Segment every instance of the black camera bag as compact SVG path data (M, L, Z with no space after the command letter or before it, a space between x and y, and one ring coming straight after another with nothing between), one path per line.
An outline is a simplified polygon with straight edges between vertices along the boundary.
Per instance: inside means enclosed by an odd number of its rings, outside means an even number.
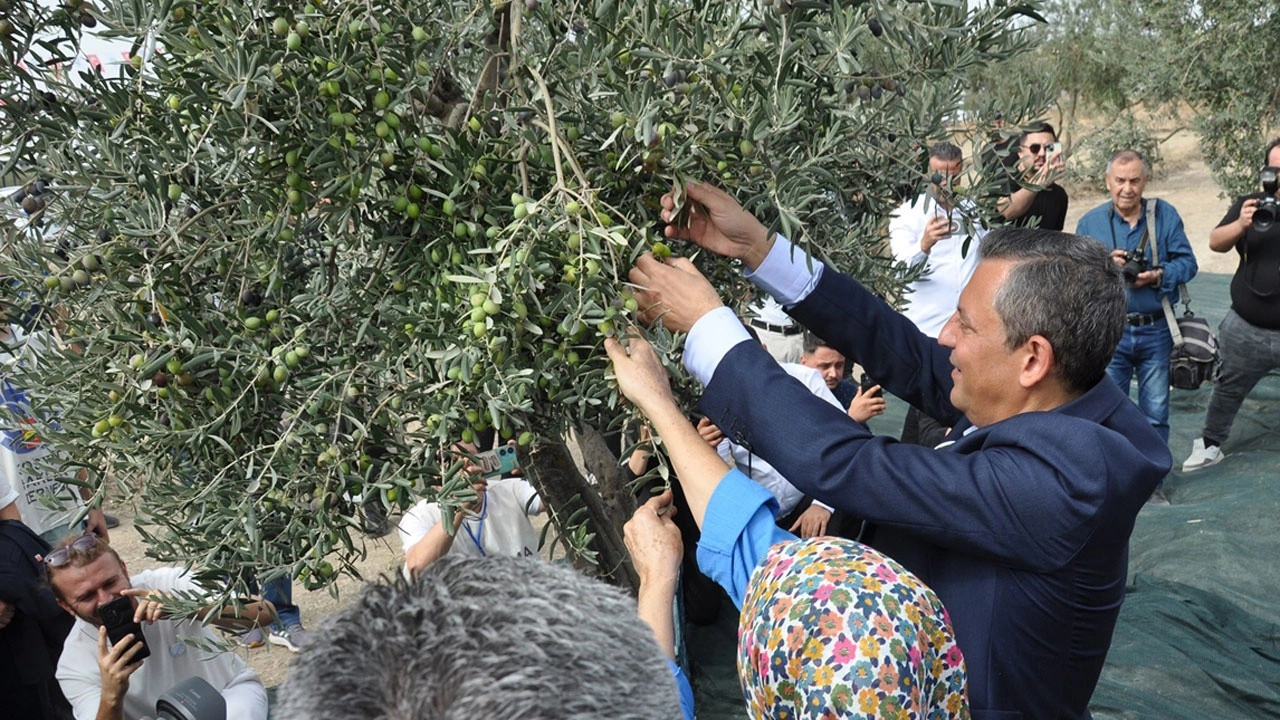
M1183 316L1176 317L1167 297L1161 296L1163 310L1171 333L1173 344L1170 360L1170 383L1173 388L1188 390L1198 389L1204 382L1213 380L1220 358L1217 339L1208 321L1195 315L1190 308L1190 296L1185 284L1179 284L1178 289L1183 309ZM1149 234L1156 237L1155 212L1156 203L1153 199L1147 206L1147 230L1142 238L1145 246ZM1159 267L1157 244L1152 242L1153 265Z
M1177 331L1174 335L1174 344L1170 361L1170 384L1177 389L1194 390L1214 377L1220 358L1217 339L1208 321L1195 315L1189 308L1189 297L1183 285L1181 289L1184 308L1184 314L1176 320Z

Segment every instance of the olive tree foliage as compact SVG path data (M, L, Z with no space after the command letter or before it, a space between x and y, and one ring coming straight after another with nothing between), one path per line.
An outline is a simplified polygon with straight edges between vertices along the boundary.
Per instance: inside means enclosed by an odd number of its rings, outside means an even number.
M999 67L979 68L974 79L975 90L968 103L985 118L998 111L1015 127L1043 117L1055 123L1060 138L1076 158L1067 167L1075 180L1101 179L1101 166L1112 149L1131 146L1149 151L1154 142L1144 142L1147 122L1135 122L1134 110L1146 99L1139 69L1154 64L1152 55L1161 56L1160 45L1153 40L1149 21L1143 20L1144 6L1105 0L1050 0L1043 6L1044 23L1029 24L1023 29L1034 48ZM1077 130L1082 118L1100 126L1083 135Z
M1019 105L1030 92L1047 91L1045 109L1055 109L1066 142L1072 145L1079 116L1087 115L1102 126L1080 140L1087 159L1081 166L1093 178L1100 159L1123 145L1155 150L1163 138L1153 132L1156 121L1171 121L1175 130L1190 126L1199 136L1204 157L1220 185L1230 194L1256 190L1262 147L1280 124L1280 68L1270 56L1280 29L1280 8L1266 0L1160 0L1143 4L1107 0L1050 0L1044 7L1045 24L1028 28L1036 47L1000 68L980 68L973 103L979 106Z
M45 306L61 343L19 380L31 388L39 431L101 491L105 477L141 504L140 526L156 559L192 562L210 580L289 572L313 588L326 585L363 553L358 497L401 509L426 496L456 507L473 497L458 461L441 450L489 431L514 440L571 553L621 583L628 579L619 529L632 507L612 456L594 436L594 483L571 463L562 438L569 428L617 429L625 416L602 349L602 338L625 331L638 307L625 282L636 255L659 246L658 197L687 179L713 179L771 224L889 294L897 286L893 267L879 256L880 228L902 189L922 186L921 147L946 135L942 120L959 105L961 76L1022 49L1015 27L1035 6L999 0L966 11L963 3L522 1L518 3L400 0L306 3L110 0L59 8L6 0L5 52L27 62L4 68L4 134L12 170L27 182L46 181L36 218L8 230L3 260L21 304ZM49 67L74 55L84 14L102 35L131 39L138 59L108 72L58 76ZM725 262L707 268L739 306L750 294Z
M1280 6L1265 0L1164 0L1148 6L1147 22L1160 41L1161 61L1144 67L1144 87L1153 102L1187 104L1194 114L1192 125L1200 136L1202 152L1217 181L1227 193L1238 194L1259 190L1258 170L1263 164L1262 150L1266 142L1274 137L1280 124L1280 64L1275 63L1274 54L1280 32Z

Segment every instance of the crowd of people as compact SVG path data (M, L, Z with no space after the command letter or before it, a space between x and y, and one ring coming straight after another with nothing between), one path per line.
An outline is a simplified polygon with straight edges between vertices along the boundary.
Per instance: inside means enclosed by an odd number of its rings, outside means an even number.
M605 342L620 388L670 456L674 486L639 496L624 537L640 582L636 599L561 565L538 561L538 537L529 519L542 503L518 469L489 470L478 458L497 441L452 446L471 480L475 500L457 509L424 499L400 519L404 572L372 584L299 650L273 713L278 717L693 717L693 694L678 651L677 593L696 571L720 587L739 612L736 666L750 717L1086 718L1124 598L1129 538L1143 505L1168 502L1160 488L1174 461L1168 445L1172 303L1198 267L1177 209L1144 193L1152 171L1142 153L1126 148L1111 155L1104 176L1111 199L1082 215L1073 234L1064 232L1068 195L1057 183L1066 163L1052 125L1037 123L1003 138L995 159L1009 170L991 214L954 192L965 162L960 147L944 141L928 149L929 186L894 210L888 225L889 250L912 278L900 309L790 242L713 185L688 184L681 209L672 193L661 198L667 235L739 263L763 297L740 318L689 260L642 255L630 273L642 320L684 335L683 366L703 387L697 418L687 417L653 348L636 332ZM161 695L184 680L198 677L218 692L228 718L266 718L268 693L239 655L221 650L210 625L246 638L275 626L303 630L271 597L200 606L203 591L178 567L131 573L112 546L102 512L81 510L90 499L23 470L25 454L56 452L14 426L5 429L0 497L0 658L6 701L22 718L150 718ZM1241 256L1220 338L1222 359L1203 429L1181 469L1192 472L1217 463L1242 400L1278 362L1276 203L1279 139L1262 154L1274 184L1236 201L1210 237L1210 249ZM909 406L900 439L873 434L866 422L887 408L883 390ZM3 365L34 360L37 340L15 324L4 331ZM23 392L4 381L4 403L21 418ZM169 617L173 606L195 602L194 618ZM646 452L628 458L634 475L644 475Z

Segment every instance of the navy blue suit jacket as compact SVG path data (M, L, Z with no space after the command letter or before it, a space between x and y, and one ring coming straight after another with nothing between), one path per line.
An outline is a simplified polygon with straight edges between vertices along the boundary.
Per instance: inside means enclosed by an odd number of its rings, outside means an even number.
M765 458L805 493L877 524L873 543L928 583L946 605L968 668L973 718L1089 718L1087 705L1100 673L1125 591L1128 540L1138 512L1172 463L1169 450L1133 403L1104 377L1084 395L1053 411L1024 413L963 435L969 424L950 402L951 378L948 351L856 282L827 268L814 292L789 312L799 321L862 366L889 391L954 427L951 445L938 451L877 437L791 379L757 343L741 342L723 358L702 398L702 409L728 436Z

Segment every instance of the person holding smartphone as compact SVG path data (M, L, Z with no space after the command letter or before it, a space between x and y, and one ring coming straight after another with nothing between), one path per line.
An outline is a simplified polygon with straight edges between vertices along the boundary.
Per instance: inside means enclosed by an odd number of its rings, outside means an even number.
M117 720L150 716L160 695L189 677L201 677L220 691L227 704L227 717L263 720L267 718L267 693L257 674L235 653L207 651L219 641L199 619L168 619L165 610L166 599L177 593L203 593L188 572L179 567L161 567L130 576L124 562L106 540L89 531L60 543L41 559L58 605L76 618L59 660L56 676L77 720ZM240 631L253 624L269 624L275 613L266 601L251 601L237 607L207 608L202 614L218 613L214 625Z
M1064 229L1069 200L1067 192L1056 182L1065 170L1064 148L1058 141L1053 125L1043 121L1037 121L1024 128L1018 147L1017 160L1010 173L1003 178L1003 195L996 201L1001 216L1013 225L1059 231Z
M978 264L981 256L980 244L987 231L972 202L958 203L954 188L963 170L963 156L959 147L949 142L939 142L929 149L930 187L915 199L906 202L893 212L889 225L890 245L895 260L914 270L919 269L919 276L906 287L905 304L900 311L924 334L936 338L956 308L960 296ZM913 405L908 409L901 434L902 441L932 447L941 442L946 433L947 424L929 416Z
M405 552L404 574L412 577L446 554L476 557L505 556L537 556L538 536L528 517L542 512L542 502L529 482L517 477L502 477L516 472L514 445L505 445L483 453L479 452L475 444L460 442L454 445L454 451L467 459L462 471L470 474L477 497L475 501L454 511L451 534L442 519L443 506L432 500L422 500L405 513L399 524L399 532Z

